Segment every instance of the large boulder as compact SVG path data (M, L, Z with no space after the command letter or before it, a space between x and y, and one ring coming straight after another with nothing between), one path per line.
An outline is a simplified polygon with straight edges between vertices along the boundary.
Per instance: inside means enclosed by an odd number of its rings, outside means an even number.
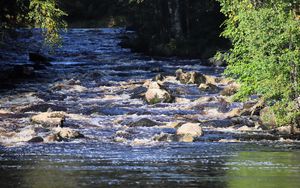
M184 124L177 129L176 134L177 135L181 137L182 138L178 140L180 141L187 142L192 142L194 139L203 135L203 132L201 127L199 123L188 123Z
M200 85L202 83L206 83L206 79L204 75L200 73L196 72L185 72L181 69L178 69L176 72L176 79L180 81L180 83L185 84L195 84Z
M151 82L147 91L145 94L145 98L146 100L149 104L164 103L168 103L173 101L173 98L169 92L164 89L161 85L156 82Z
M63 112L45 112L37 115L35 115L31 117L31 121L34 123L43 125L45 127L62 127L65 119L65 113Z

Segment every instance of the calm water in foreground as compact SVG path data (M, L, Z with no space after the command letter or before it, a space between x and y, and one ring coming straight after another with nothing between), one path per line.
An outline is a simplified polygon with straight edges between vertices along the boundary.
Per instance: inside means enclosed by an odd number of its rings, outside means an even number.
M116 186L127 187L202 187L215 188L219 187L238 188L257 188L264 187L293 188L300 187L300 142L285 143L278 141L274 142L264 141L253 141L237 143L225 143L202 141L191 143L156 143L140 146L111 142L104 139L93 139L99 137L109 137L112 133L109 128L99 133L98 129L92 130L83 128L82 132L91 139L67 142L46 144L27 144L10 147L0 147L0 187L34 187L38 188L63 187L112 187ZM152 60L153 58L131 53L129 50L121 49L118 45L121 30L115 29L73 29L64 35L64 46L58 52L58 62L54 62L53 70L57 70L66 75L74 74L79 66L81 71L88 71L100 66L108 73L115 82L140 78L150 78L156 74L150 71L149 64L159 65L162 70L172 72L180 67L197 70L212 74L218 74L223 70L203 67L198 65L198 60L176 60L172 59ZM112 108L104 112L102 116L95 118L100 122L111 121L111 117L121 115L127 111ZM149 117L156 117L162 113L166 113L164 118L173 113L166 110L159 112L149 111Z

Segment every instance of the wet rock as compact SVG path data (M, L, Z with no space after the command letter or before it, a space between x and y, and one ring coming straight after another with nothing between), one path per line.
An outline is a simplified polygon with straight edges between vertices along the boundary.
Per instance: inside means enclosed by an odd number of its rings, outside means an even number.
M45 140L41 137L34 137L31 139L27 141L30 143L40 143L44 141Z
M265 125L269 127L274 127L276 126L276 122L275 115L273 111L270 107L267 107L263 108L260 112L260 119L263 125Z
M231 121L235 124L244 125L248 127L255 127L255 122L246 117L234 117L230 119L232 120Z
M226 114L227 117L229 118L236 117L241 115L242 110L238 108L235 108L233 109L227 113Z
M221 120L210 120L202 123L204 127L205 126L217 128L227 128L232 126L235 124L229 119L223 119Z
M145 97L145 93L147 92L147 88L143 86L139 86L141 87L138 87L132 90L131 92L132 94L130 96L131 99L141 98Z
M123 138L128 139L132 138L132 136L129 132L122 130L121 131L117 131L115 134L115 137L119 137Z
M154 141L163 142L170 142L175 141L175 135L173 135L165 133L161 133L159 134L154 136L153 139Z
M216 85L216 84L219 80L221 78L214 77L216 76L205 75L204 76L206 80L206 84L211 84Z
M229 85L224 88L220 93L221 95L226 96L230 96L234 95L239 89L240 87L238 84L234 83L233 83Z
M65 113L63 112L45 112L31 117L31 121L34 123L40 124L46 127L62 127L65 119Z
M84 138L84 135L82 134L78 131L73 130L69 128L61 128L59 132L56 134L63 139L71 139Z
M130 123L128 126L133 127L151 127L159 125L160 124L156 122L146 118L143 118L135 122Z
M32 105L25 107L21 109L20 108L20 112L24 112L22 113L29 112L39 112L56 111L67 111L67 108L65 107L52 104L35 104L37 105Z
M179 97L175 98L175 103L189 103L192 101L190 99L184 98L177 98Z
M51 88L51 90L55 91L66 90L70 91L71 92L84 92L88 89L86 87L79 85L69 85L66 83L58 83L54 84Z
M203 135L203 132L201 127L199 123L188 123L184 124L177 129L176 134L177 135L191 135L193 137L198 137Z
M29 60L36 63L41 63L45 65L51 65L49 62L54 59L51 59L53 58L47 57L46 56L39 53L30 52L29 55Z
M49 136L45 137L44 141L45 139L45 142L59 142L63 141L62 137L61 137L57 134L50 134L52 135L47 135Z
M33 78L35 76L35 72L34 67L26 65L16 65L15 67L14 65L13 71L10 76L10 77L14 79L23 78Z
M204 103L213 101L216 99L214 97L204 96L206 97L202 97L194 101L195 102L200 103Z
M176 129L183 125L185 123L183 122L171 122L167 123L166 127L167 125L167 127L176 128Z
M166 77L165 76L161 74L157 74L153 79L152 81L163 81Z
M202 83L206 83L206 79L204 75L200 73L196 72L190 72L184 73L182 69L178 69L176 72L176 79L180 81L183 84L195 84L200 85Z
M185 135L180 135L177 137L177 141L182 142L192 142L196 139L195 138L193 135L189 134L183 134Z
M145 92L145 97L146 101L150 104L163 103L167 103L172 102L173 98L169 92L167 91L160 85L156 82L152 82L149 86L149 87L146 93Z
M217 93L221 90L215 85L210 83L205 84L204 83L200 84L199 89L204 92L213 93Z

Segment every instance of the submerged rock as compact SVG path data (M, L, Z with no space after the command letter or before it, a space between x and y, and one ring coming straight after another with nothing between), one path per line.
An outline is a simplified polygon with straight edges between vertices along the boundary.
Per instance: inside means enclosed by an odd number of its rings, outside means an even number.
M52 104L48 104L47 103L43 104L36 104L27 106L21 109L20 108L20 112L46 112L50 110L53 111L67 111L67 108L65 107Z
M30 143L40 143L44 141L45 140L41 137L34 137L29 140L27 141Z
M183 70L182 69L178 69L176 72L176 79L180 81L183 84L195 84L200 85L202 83L206 83L206 79L204 75L200 73L196 72L183 72Z
M132 90L131 93L130 98L132 99L141 98L145 97L145 93L147 92L147 88L143 86L139 86L141 87L138 87Z
M130 127L151 127L159 125L160 124L156 122L146 118L143 118L135 122L129 124Z
M149 87L146 93L145 92L145 97L146 101L150 104L163 103L167 103L172 102L173 98L169 92L164 89L161 85L156 82L151 82L153 83L150 83Z
M31 121L34 123L40 124L46 127L62 127L65 119L65 113L63 112L45 112L31 117Z
M49 62L54 59L51 58L46 56L39 53L30 52L29 55L29 60L36 63L42 63L46 65L51 65Z

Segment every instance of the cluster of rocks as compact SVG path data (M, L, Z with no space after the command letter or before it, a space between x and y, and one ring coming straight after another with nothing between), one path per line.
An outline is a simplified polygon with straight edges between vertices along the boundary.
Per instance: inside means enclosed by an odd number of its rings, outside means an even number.
M42 132L44 132L43 136L37 136L32 138L27 141L31 143L42 142L54 142L67 141L71 139L85 138L84 137L84 135L80 133L80 132L67 127L64 127L64 123L66 119L66 113L64 112L57 112L53 111L55 112L46 112L40 113L31 117L31 121L33 125L40 126L41 126L42 130Z

